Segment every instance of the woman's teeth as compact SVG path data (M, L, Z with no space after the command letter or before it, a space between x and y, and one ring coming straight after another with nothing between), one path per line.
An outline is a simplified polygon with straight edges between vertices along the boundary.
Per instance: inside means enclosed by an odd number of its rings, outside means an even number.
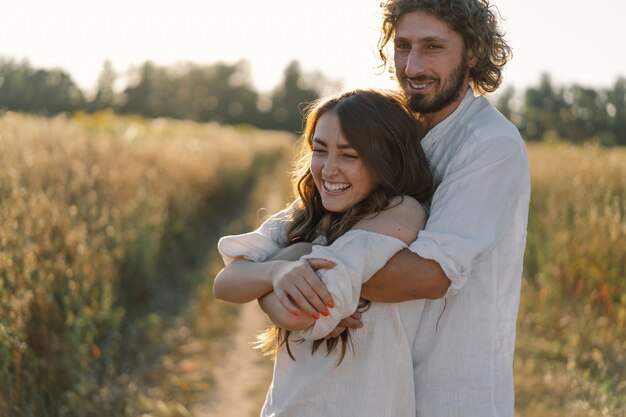
M325 181L324 183L324 187L327 191L334 192L340 192L345 190L349 188L351 184L343 184L339 183L333 184L330 183Z

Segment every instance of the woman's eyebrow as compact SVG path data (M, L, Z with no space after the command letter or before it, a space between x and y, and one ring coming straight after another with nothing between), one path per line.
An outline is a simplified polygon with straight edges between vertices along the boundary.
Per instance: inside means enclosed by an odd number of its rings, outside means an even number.
M320 144L321 146L328 147L327 143L322 139L318 137L314 137L312 141L314 143ZM339 149L354 149L354 147L350 144L348 142L337 145L338 150Z

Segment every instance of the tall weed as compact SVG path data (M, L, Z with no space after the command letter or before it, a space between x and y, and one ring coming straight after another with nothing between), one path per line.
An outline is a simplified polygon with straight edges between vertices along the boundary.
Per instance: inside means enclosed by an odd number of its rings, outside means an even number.
M518 352L518 403L522 408L543 401L568 410L568 415L626 415L626 265L626 152L622 149L609 150L590 145L579 147L563 144L529 145L529 156L531 164L532 192L523 290L519 321ZM524 378L534 382L530 384Z
M0 117L0 414L9 416L126 415L142 412L134 402L137 389L129 379L130 365L140 357L141 346L159 337L160 320L152 313L161 308L176 309L180 302L173 297L187 294L194 284L184 271L199 266L213 246L222 224L238 214L258 176L291 151L291 137L283 134L260 134L211 125L163 120L146 121L136 118L119 118L107 113L47 119L8 113Z

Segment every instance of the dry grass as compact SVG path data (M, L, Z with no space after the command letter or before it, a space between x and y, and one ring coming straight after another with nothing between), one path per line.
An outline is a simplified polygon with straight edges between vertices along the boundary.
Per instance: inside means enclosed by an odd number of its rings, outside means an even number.
M212 387L209 368L201 372L186 359L197 358L204 349L209 362L219 360L229 325L237 310L211 302L210 279L220 262L209 260L217 237L227 232L241 232L259 221L256 211L269 188L277 185L267 174L273 168L284 180L293 138L281 134L165 120L147 121L101 113L96 115L46 119L7 113L0 117L0 416L106 415L133 416L145 413L156 416L188 415L184 402L199 397ZM517 415L521 417L580 416L626 416L626 280L626 151L562 145L530 145L529 150L533 188L516 360ZM266 177L261 188L256 181Z
M532 194L522 300L520 311L516 365L517 401L518 415L524 417L563 415L574 416L626 416L626 234L626 153L624 149L607 150L593 146L578 147L561 144L529 146L532 182Z
M258 176L291 151L291 137L281 134L259 135L255 132L187 122L118 118L106 113L69 119L62 117L46 119L7 113L0 118L0 415L41 416L76 415L136 415L145 411L135 400L144 395L131 379L134 366L148 366L154 357L143 353L158 344L167 327L162 311L176 312L177 304L191 290L223 224L241 213Z

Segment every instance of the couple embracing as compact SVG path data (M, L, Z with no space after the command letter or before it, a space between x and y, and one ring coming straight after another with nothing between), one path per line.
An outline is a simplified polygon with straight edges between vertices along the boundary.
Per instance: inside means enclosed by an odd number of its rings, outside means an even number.
M514 401L512 366L530 192L528 164L524 144L516 128L481 95L498 89L510 51L499 28L497 17L487 0L389 0L382 4L384 11L379 49L386 64L385 45L393 43L393 67L402 92L355 90L319 100L309 107L301 141L302 151L294 172L295 201L251 233L221 238L218 247L227 265L214 280L215 296L235 303L257 300L276 326L264 334L264 346L277 354L273 378L261 416L394 417L512 417Z

